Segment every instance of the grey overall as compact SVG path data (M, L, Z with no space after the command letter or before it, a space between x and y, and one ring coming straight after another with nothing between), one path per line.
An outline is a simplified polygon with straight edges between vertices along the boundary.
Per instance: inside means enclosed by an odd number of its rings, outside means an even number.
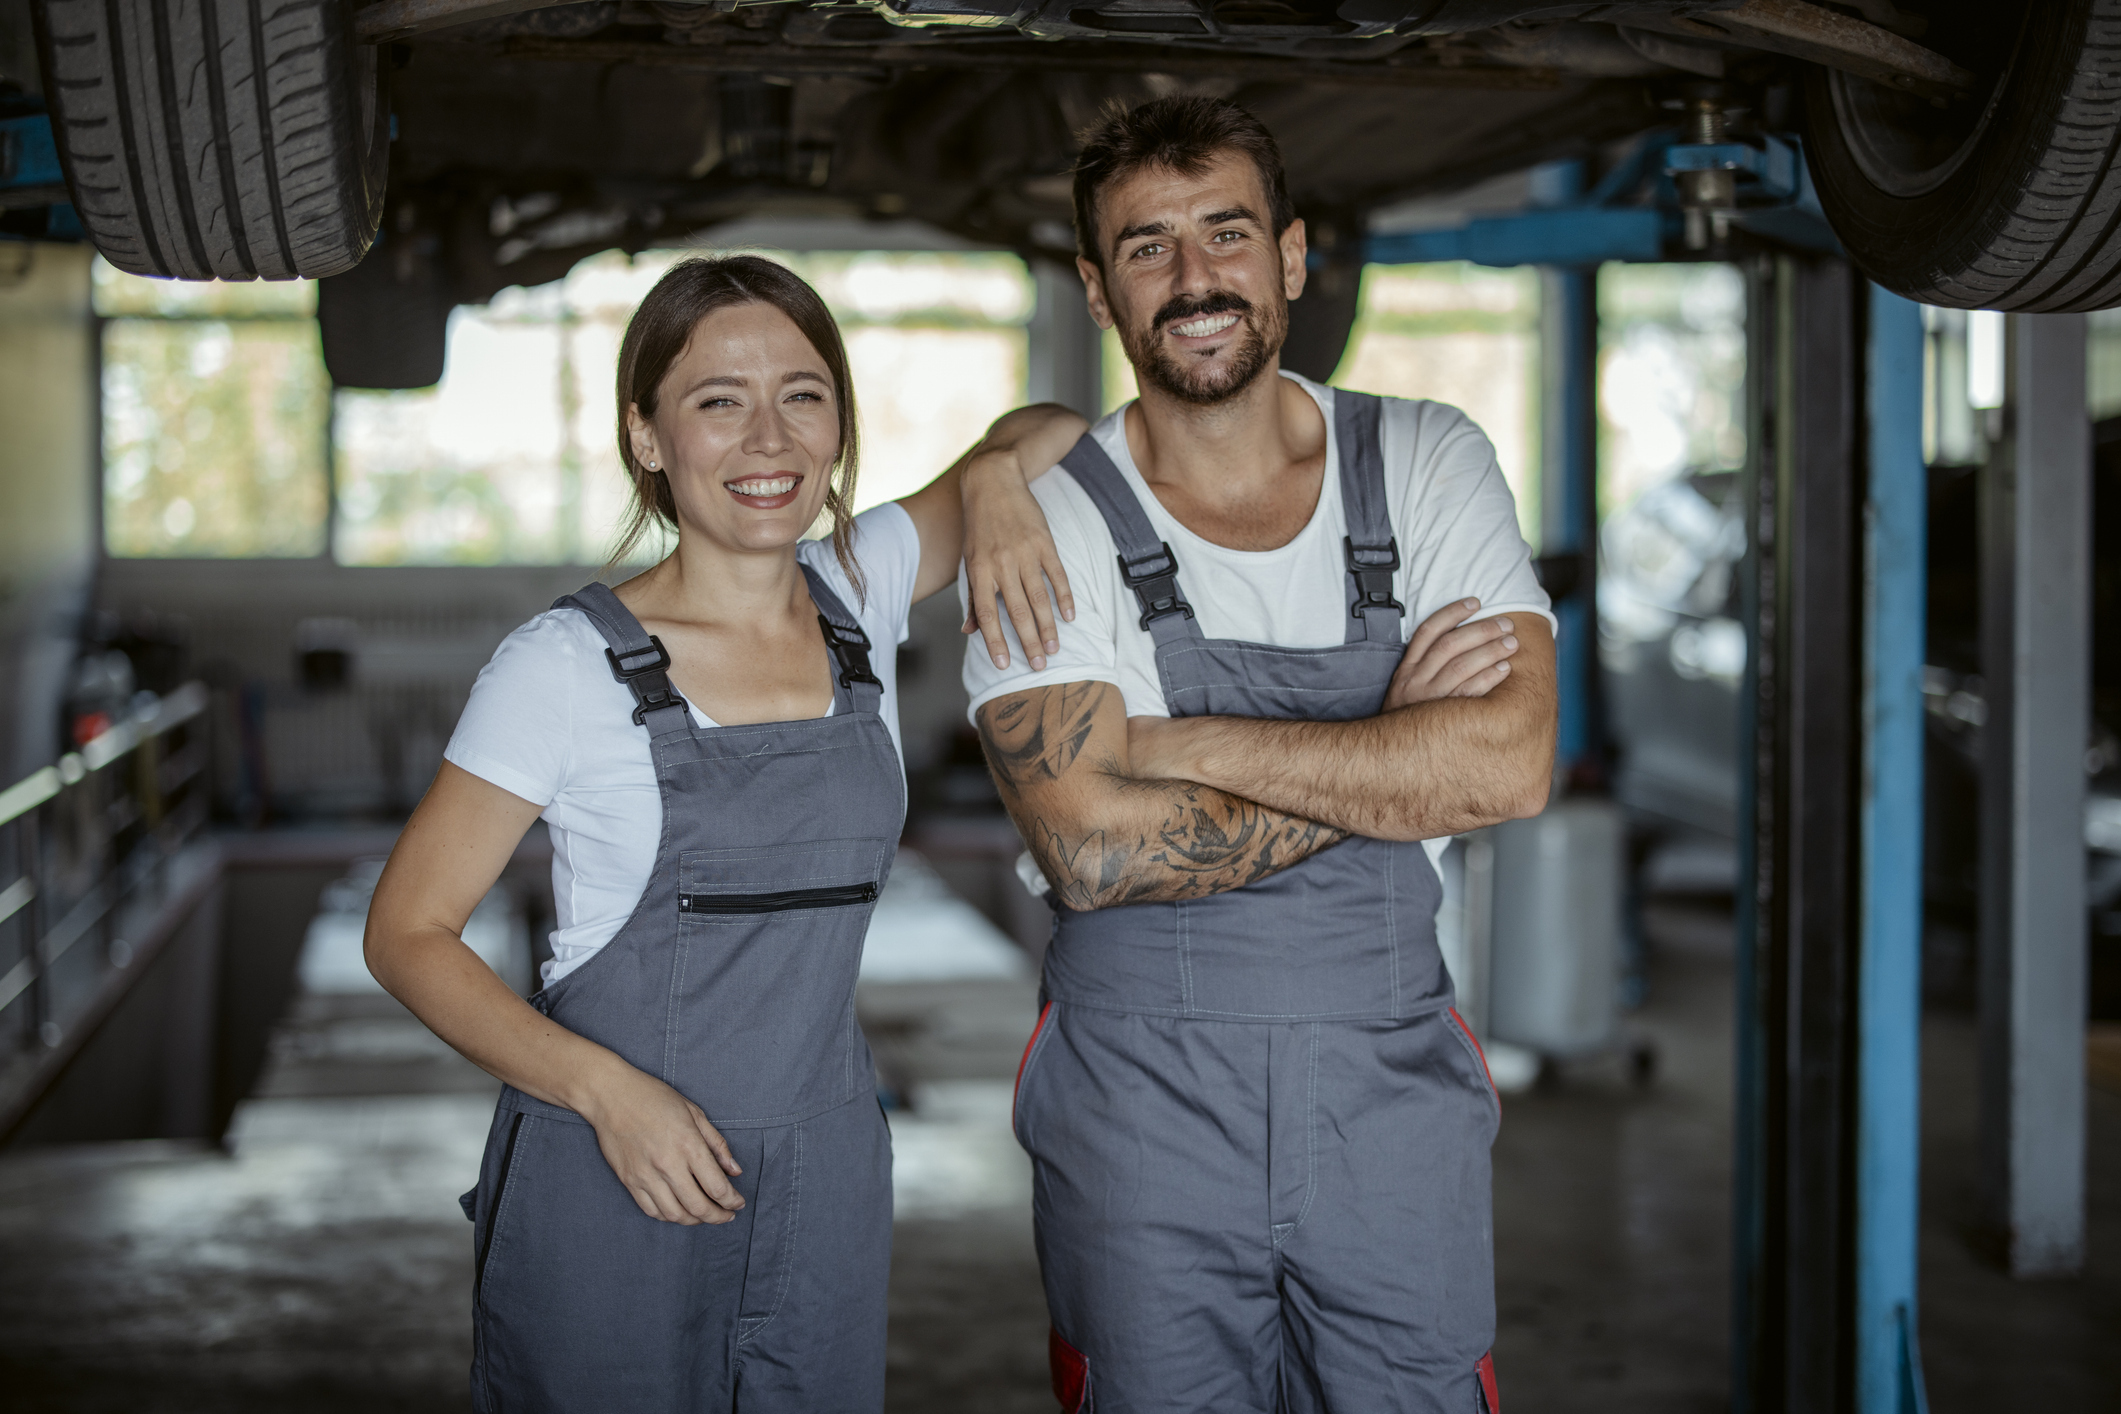
M602 950L531 999L540 1012L665 1081L701 1107L726 1138L744 1174L733 1181L747 1204L727 1225L678 1226L644 1215L600 1153L596 1133L581 1116L507 1088L499 1101L477 1188L464 1199L476 1231L474 1407L483 1414L721 1411L873 1414L882 1407L891 1211L889 1134L875 1098L873 1062L854 1015L854 988L867 924L902 833L904 784L859 625L809 567L804 568L834 662L834 715L811 720L700 729L667 679L668 656L605 586L593 585L555 605L582 609L607 639L612 670L633 691L661 790L663 831L652 874L634 914Z
M1493 1309L1489 1153L1500 1111L1476 1045L1457 1018L1433 926L1441 886L1421 845L1354 837L1243 889L1197 900L1059 913L1043 976L1047 1001L1019 1072L1014 1124L1033 1162L1038 1248L1052 1317L1054 1384L1065 1408L1108 1414L1407 1414L1492 1408ZM1120 471L1087 435L1062 463L1102 511L1141 609L1170 714L1344 720L1376 715L1402 651L1402 607L1391 594L1398 553L1386 509L1377 399L1335 390L1334 405L1350 608L1341 645L1308 650L1205 638L1178 582L1179 567Z

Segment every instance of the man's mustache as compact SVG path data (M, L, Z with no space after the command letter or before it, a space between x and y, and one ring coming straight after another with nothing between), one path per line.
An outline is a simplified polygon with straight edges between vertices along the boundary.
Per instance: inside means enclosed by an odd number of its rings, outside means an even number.
M1253 308L1250 302L1230 292L1217 290L1200 296L1175 296L1158 310L1152 322L1152 330L1160 330L1168 324L1214 314L1229 313L1249 315Z

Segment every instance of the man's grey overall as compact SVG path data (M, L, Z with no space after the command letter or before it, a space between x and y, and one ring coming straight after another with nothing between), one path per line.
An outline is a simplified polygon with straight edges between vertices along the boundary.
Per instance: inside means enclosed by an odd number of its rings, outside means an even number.
M835 660L835 714L814 720L700 729L666 678L667 655L607 588L596 584L556 604L583 609L609 642L612 671L633 690L661 789L663 829L653 872L636 911L604 949L532 999L539 1011L663 1080L701 1107L725 1137L744 1173L733 1182L747 1204L727 1225L680 1226L645 1216L600 1153L596 1133L579 1115L506 1088L499 1103L477 1188L464 1199L476 1231L474 1406L482 1414L701 1411L874 1414L882 1405L891 1211L889 1134L875 1099L873 1061L854 1019L854 987L866 928L901 835L905 789L860 627L808 566L804 570Z
M1471 1414L1494 1406L1489 1152L1500 1110L1476 1045L1457 1018L1433 926L1441 886L1421 845L1354 837L1246 888L1203 899L1060 913L1044 969L1045 1007L1019 1070L1015 1129L1034 1162L1038 1247L1053 1323L1054 1382L1065 1408L1105 1414L1431 1414ZM1334 391L1350 606L1342 645L1311 650L1205 638L1182 592L1177 567L1123 476L1088 435L1062 462L1102 511L1142 610L1170 714L1335 720L1375 716L1402 653L1402 608L1391 595L1398 557L1386 507L1376 398Z

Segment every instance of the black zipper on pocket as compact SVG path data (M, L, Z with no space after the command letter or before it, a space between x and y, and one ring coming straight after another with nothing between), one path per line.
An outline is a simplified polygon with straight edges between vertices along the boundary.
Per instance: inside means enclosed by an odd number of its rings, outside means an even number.
M859 884L752 894L678 894L680 913L705 914L755 914L804 909L837 907L872 902L878 897L878 886L871 881Z

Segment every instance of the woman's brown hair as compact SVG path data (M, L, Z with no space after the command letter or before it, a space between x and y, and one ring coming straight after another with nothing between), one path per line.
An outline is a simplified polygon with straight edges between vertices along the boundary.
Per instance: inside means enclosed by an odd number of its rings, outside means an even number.
M845 348L836 321L816 291L787 267L754 255L686 259L667 271L643 300L630 321L621 347L617 376L617 442L633 491L631 507L607 567L619 564L657 523L676 529L678 522L667 473L643 466L634 455L628 428L629 407L648 420L656 415L661 382L704 318L723 309L754 303L768 304L786 315L819 353L834 384L839 416L839 450L830 475L825 506L833 520L833 551L859 597L864 596L865 582L851 551L853 498L858 466L858 439L855 401Z

